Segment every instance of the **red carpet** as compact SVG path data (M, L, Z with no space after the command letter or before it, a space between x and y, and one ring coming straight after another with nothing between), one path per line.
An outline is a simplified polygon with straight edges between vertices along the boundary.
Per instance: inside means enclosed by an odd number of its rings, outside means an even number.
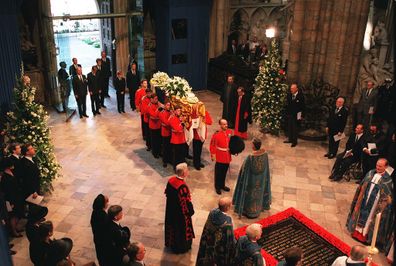
M303 249L304 253L304 265L326 265L321 263L326 261L331 262L337 257L350 253L350 247L342 241L308 218L294 208L289 208L283 211L257 222L263 226L263 237L257 242L263 247L262 251L262 255L265 259L267 264L271 266L277 264L278 260L283 259L283 251L291 246L297 245ZM245 235L246 226L234 230L237 239L241 236ZM295 227L299 230L294 230Z

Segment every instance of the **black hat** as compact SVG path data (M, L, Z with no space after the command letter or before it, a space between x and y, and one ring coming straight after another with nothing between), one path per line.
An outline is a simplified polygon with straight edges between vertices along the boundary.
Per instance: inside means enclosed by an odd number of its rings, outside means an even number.
M73 247L73 243L72 239L68 238L63 238L61 239L55 240L50 244L48 252L48 264L51 265L55 265L59 262L65 259L68 257Z
M240 137L236 136L231 136L229 144L229 149L231 154L233 155L241 153L244 149L245 148L245 144L243 140Z
M44 219L48 213L48 208L46 207L41 206L37 205L30 205L28 217L27 218L29 223L36 223Z

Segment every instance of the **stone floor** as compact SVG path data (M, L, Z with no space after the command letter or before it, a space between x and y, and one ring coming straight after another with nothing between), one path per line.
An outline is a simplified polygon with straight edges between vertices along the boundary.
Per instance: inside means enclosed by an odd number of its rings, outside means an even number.
M213 177L214 163L209 163L200 171L190 168L190 175L186 181L191 190L195 213L193 223L196 235L191 252L183 255L170 254L164 248L163 232L165 204L164 190L167 180L166 176L161 176L157 171L144 161L137 151L144 146L141 136L139 115L128 108L126 114L119 114L116 110L114 93L106 102L108 109L101 110L102 115L81 119L75 116L66 124L62 115L52 112L50 122L56 155L62 167L62 176L54 182L54 192L45 198L45 204L49 209L48 219L54 223L55 228L54 237L59 238L66 236L72 238L74 242L72 258L79 265L96 259L90 225L91 206L94 198L100 193L110 196L110 204L119 204L123 206L125 215L121 223L132 230L132 239L143 242L147 250L145 261L147 265L194 265L198 249L200 236L209 211L216 206L218 197L213 188ZM272 182L272 205L270 211L263 212L259 218L251 220L244 218L240 219L232 213L235 228L251 223L290 207L296 208L342 240L351 245L356 243L349 235L344 226L352 198L357 185L353 182L330 183L328 177L333 161L323 157L326 147L324 143L301 141L297 147L293 148L283 143L284 137L275 137L259 133L256 126L250 126L250 139L253 135L261 138L269 154ZM205 91L196 94L204 102L215 121L221 116L221 107L217 95L211 92ZM222 195L231 196L241 162L251 150L249 143L243 154L233 157L227 181L232 190ZM13 241L18 252L13 258L15 265L31 265L28 252L28 242L25 237ZM204 145L203 158L209 162L208 141ZM386 265L383 255L374 257L379 264ZM209 136L218 128L216 124L209 128Z

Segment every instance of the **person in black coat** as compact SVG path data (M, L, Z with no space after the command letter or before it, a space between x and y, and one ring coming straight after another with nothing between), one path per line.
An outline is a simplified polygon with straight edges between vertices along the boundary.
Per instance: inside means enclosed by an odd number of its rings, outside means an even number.
M366 136L366 141L363 149L362 158L362 162L363 176L365 176L370 170L375 169L377 162L379 158L385 158L387 151L387 142L386 135L380 130L378 125L372 124L370 127L369 132ZM373 145L374 143L376 148L368 147Z
M102 60L99 58L96 59L97 67L97 71L96 75L98 76L98 83L100 94L99 93L100 103L100 107L107 108L104 104L104 100L106 96L106 91L105 93L104 88L106 85L106 74L104 70L103 71Z
M23 236L17 231L17 224L20 218L24 218L24 201L21 188L19 183L17 179L14 175L12 170L14 166L13 161L9 158L5 158L2 162L2 166L3 174L1 178L1 183L0 181L1 188L5 195L5 200L9 203L12 210L9 210L9 223L11 230L11 235L14 237L19 237Z
M86 117L90 117L86 114L86 97L88 92L87 89L87 81L86 77L82 73L82 69L79 67L77 70L77 75L74 76L73 81L73 91L77 102L80 118Z
M112 265L117 266L122 265L123 258L126 254L126 250L130 242L130 238L131 234L128 227L122 227L118 222L123 218L123 214L122 207L118 205L114 205L109 207L108 212L109 223L108 225L110 245L111 245L109 250L111 259Z
M51 239L51 238L53 234L53 223L50 221L46 221L41 223L38 225L38 242L31 242L29 248L30 258L34 265L37 266L46 266L47 264L47 260L50 247L52 244L54 240Z
M78 64L78 62L77 58L72 58L72 63L73 63L69 68L69 74L72 78L77 75L77 70L78 68L82 68L81 64Z
M20 159L21 151L21 145L18 143L11 143L8 148L9 153L12 154L7 158L10 158L13 162L14 167L12 170L13 173L17 180L18 180L19 186L22 186L22 178L20 173L21 169L21 157Z
M355 129L355 133L351 134L347 142L346 147L344 152L338 155L336 160L332 169L331 176L330 174L329 179L333 181L337 181L341 180L345 172L352 164L361 160L363 149L366 142L366 137L364 134L364 127L362 124L358 124Z
M48 213L48 209L49 208L36 205L32 205L35 207L29 211L29 215L27 217L26 231L26 235L30 243L38 243L40 239L39 234L39 224L44 221L45 221L45 218Z
M130 106L133 111L136 110L135 101L135 96L136 92L140 85L140 73L137 69L137 64L134 62L132 62L126 76L126 80L127 86L129 92Z
M32 145L28 143L22 147L22 155L24 156L21 160L21 166L22 188L24 200L28 197L33 194L34 199L40 192L40 171L36 163L33 159L36 153L35 149Z
M96 114L101 114L99 110L100 108L100 101L99 97L101 90L100 92L99 85L99 78L97 74L97 66L92 66L92 70L91 71L88 75L87 77L88 89L90 96L91 104L91 108L94 116L98 115Z
M237 55L241 56L244 60L247 60L249 56L250 51L249 48L249 43L247 43L245 39L243 39L241 44L239 46L238 44Z
M225 85L224 86L220 99L223 104L222 118L227 120L228 122L228 128L234 128L234 120L232 120L231 115L231 111L233 107L235 104L237 92L237 87L234 83L234 76L230 73L227 77L227 81Z
M252 124L251 105L251 101L249 96L245 93L245 89L242 87L238 87L236 99L233 102L233 106L230 111L231 111L231 118L234 123L235 128L234 131L234 135L241 137L243 139L247 139L247 133L248 123Z
M110 58L108 57L107 56L105 51L102 51L101 54L102 69L102 73L104 78L103 83L104 85L102 89L105 96L106 97L110 97L109 92L108 94L109 88L109 79L111 76L111 69Z
M125 79L122 75L122 71L118 70L120 71L117 71L117 76L114 80L114 89L116 90L117 100L117 108L119 113L125 113L125 93L126 83Z
M290 93L288 93L287 98L286 114L287 118L287 129L288 140L284 141L284 143L291 143L291 147L295 147L297 145L298 129L298 125L302 118L302 115L305 108L304 98L303 94L299 90L297 84L293 83L290 88Z
M334 110L330 110L328 119L327 120L326 131L328 135L329 141L328 152L324 156L330 159L334 158L337 154L340 141L341 140L335 141L333 136L337 135L340 137L344 132L348 116L348 109L344 105L345 101L343 97L338 97L336 101L336 105Z
M106 210L108 206L108 201L109 201L108 197L101 194L99 194L95 199L93 203L93 209L90 222L93 234L96 253L98 261L100 266L110 266L111 264L109 250L111 249L108 231L109 219Z

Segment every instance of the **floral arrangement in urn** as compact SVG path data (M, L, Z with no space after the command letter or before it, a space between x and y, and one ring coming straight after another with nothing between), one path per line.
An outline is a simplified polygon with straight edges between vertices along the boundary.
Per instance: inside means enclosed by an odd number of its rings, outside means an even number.
M7 142L12 143L16 142L22 144L32 143L36 150L35 160L40 171L40 187L43 192L47 192L52 190L52 180L59 176L60 166L57 161L53 150L54 150L50 135L50 130L48 124L49 117L43 106L35 102L34 99L36 88L30 86L30 78L24 75L21 79L17 80L17 85L14 91L14 105L12 111L7 113L8 118L7 129Z
M156 72L153 76L150 82L153 86L157 86L163 88L164 88L168 85L170 78L167 73L163 72Z

